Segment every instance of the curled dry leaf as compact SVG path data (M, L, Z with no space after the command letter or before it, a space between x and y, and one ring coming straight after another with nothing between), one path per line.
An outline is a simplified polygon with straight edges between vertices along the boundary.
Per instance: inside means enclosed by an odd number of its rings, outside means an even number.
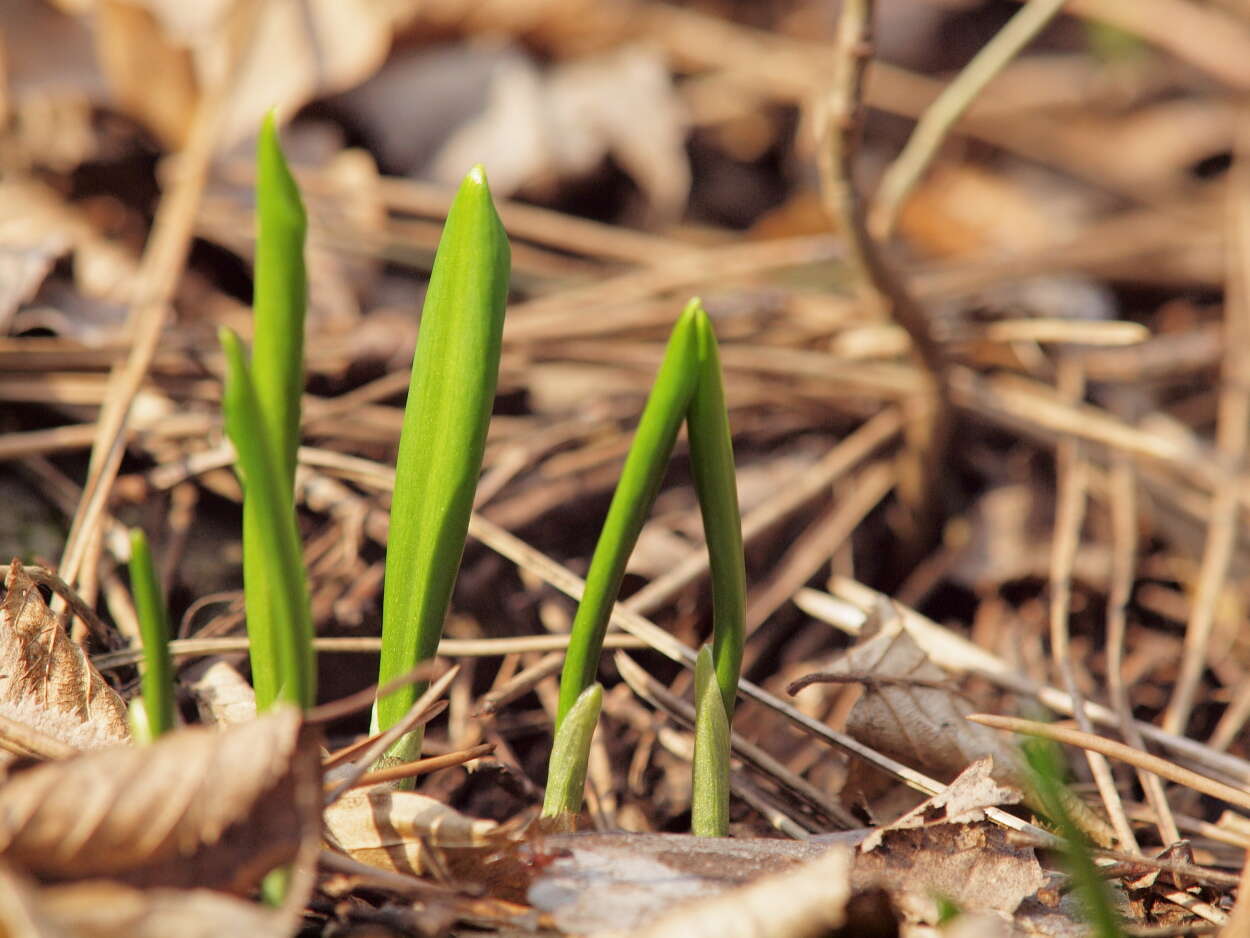
M436 800L414 792L379 787L351 790L325 809L324 822L328 841L355 859L372 866L414 876L427 872L446 855L482 853L482 848L496 846L503 834L496 822L468 817ZM431 859L431 849L439 851L439 859Z
M85 750L123 744L130 740L125 703L101 676L77 644L70 639L35 584L15 558L9 568L4 599L0 606L0 713L74 747Z
M0 790L0 856L46 881L110 876L135 885L198 886L243 892L255 886L269 869L292 860L309 829L319 830L320 767L315 733L303 729L298 711L279 707L256 721L222 730L196 727L170 733L146 747L110 749L35 767L12 777Z
M116 882L101 880L41 887L0 863L0 935L28 938L165 938L171 934L186 938L217 938L224 935L245 935L251 938L281 938L292 932L289 916L270 908L203 889L186 890L160 889L141 890Z
M984 808L1005 804L1013 804L1021 801L1022 793L1013 787L1000 786L992 776L992 760L987 757L976 761L963 772L943 791L925 801L890 824L873 830L860 846L861 852L869 852L879 847L888 831L919 828L935 823L965 823L984 820Z
M914 920L936 925L939 920L938 897L946 897L964 910L1013 913L1022 900L1036 893L1047 879L1031 848L1012 846L1005 832L986 821L975 824L945 824L886 832L876 850L856 854L852 883L857 890L879 887L890 893L898 907Z

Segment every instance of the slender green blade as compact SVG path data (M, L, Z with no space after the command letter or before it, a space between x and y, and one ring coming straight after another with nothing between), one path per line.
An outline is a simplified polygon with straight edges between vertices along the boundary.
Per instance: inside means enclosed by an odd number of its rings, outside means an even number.
M131 553L129 567L132 591L139 623L144 655L141 682L147 728L152 739L174 728L174 702L173 669L168 647L170 632L167 610L156 576L149 546L144 532L137 528L130 531Z
M303 343L307 290L304 250L306 218L298 189L284 159L272 113L263 122L257 146L257 238L254 285L254 333L252 371L262 424L277 456L278 476L286 502L294 507L294 478L299 440L300 402L304 386ZM272 628L253 625L272 619L273 559L258 547L265 537L259 529L261 522L254 500L244 500L244 560L245 602L250 639L250 655L257 698L263 707L274 700L279 686L278 659L270 641Z
M270 564L265 575L269 592L265 618L248 624L254 642L260 633L276 658L276 686L273 698L262 700L258 692L258 707L266 707L280 699L305 708L313 706L315 698L315 663L309 599L294 510L283 481L276 448L269 439L258 397L241 343L235 334L224 327L219 333L227 364L224 405L226 430L236 450L238 466L245 491L245 505L250 501L255 510L257 536L250 548L263 552Z
M549 765L548 778L542 814L545 818L580 812L583 799L590 747L602 704L603 690L600 684L594 683L581 693L556 731Z
M696 714L692 793L692 833L697 836L725 836L728 832L730 750L731 743L729 721L722 702L722 696L715 675L712 652L705 644L696 658L695 677L695 694Z
M689 407L688 428L692 470L699 501L710 562L713 597L714 624L713 657L726 717L733 718L743 650L745 625L746 579L741 520L738 501L733 449L716 339L709 318L696 298L687 307L695 316L700 343L700 376Z
M461 559L496 388L511 257L507 238L495 209L483 169L478 165L466 176L451 207L435 259L422 316L398 455L384 583L382 643L379 684L399 676L435 654ZM424 685L409 685L377 701L374 712L374 730L387 729L403 716L424 689ZM418 730L400 740L388 755L403 760L419 758L421 735Z
M583 596L576 613L561 678L557 728L585 688L595 681L604 638L613 605L617 597L628 560L659 487L699 375L699 341L696 312L688 306L671 333L664 358L652 388L611 503L588 572Z

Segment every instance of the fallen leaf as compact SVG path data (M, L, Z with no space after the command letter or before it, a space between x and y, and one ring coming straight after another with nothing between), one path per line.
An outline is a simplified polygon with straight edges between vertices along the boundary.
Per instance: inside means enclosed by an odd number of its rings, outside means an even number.
M0 607L0 713L76 748L86 750L124 744L130 741L125 705L120 696L110 688L77 644L71 640L18 560L13 559L5 583L7 591Z
M415 876L428 872L443 859L443 854L467 851L479 852L498 843L499 826L494 821L471 818L432 798L413 792L378 787L351 790L325 809L324 822L328 840L358 861L380 868ZM431 849L439 851L440 856L431 858Z
M869 852L877 848L890 831L919 828L936 823L968 823L984 820L984 808L1020 802L1022 794L1017 788L1000 786L992 776L992 759L988 757L974 762L944 790L928 799L890 824L873 830L860 846L861 852Z
M857 853L851 883L858 890L876 886L889 892L898 906L914 920L936 925L939 919L938 899L944 898L969 911L995 911L1013 913L1022 900L1036 893L1047 880L1031 848L1013 846L1003 831L988 822L973 824L942 824L904 830L888 830L875 850Z
M252 721L257 717L255 691L232 664L218 658L189 669L187 686L196 700L201 717L205 722L222 726L238 725Z
M320 764L315 732L301 730L301 715L293 708L279 708L252 722L222 730L199 726L175 731L146 746L93 752L15 773L0 790L0 856L47 881L109 876L136 885L197 886L244 892L254 887L268 870L292 860L308 829L319 830Z
M540 849L554 858L533 882L527 894L532 905L551 914L560 930L577 934L607 930L627 932L644 927L679 904L729 890L766 875L789 871L827 850L827 846L784 840L709 838L667 834L581 834L550 835L539 842Z

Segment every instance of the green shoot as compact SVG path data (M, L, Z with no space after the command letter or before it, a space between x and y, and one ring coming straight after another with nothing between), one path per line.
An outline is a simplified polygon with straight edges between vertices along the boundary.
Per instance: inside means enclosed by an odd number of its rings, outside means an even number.
M582 598L575 615L561 679L556 730L584 690L595 681L610 614L617 597L628 560L662 480L663 474L694 392L698 374L700 308L694 303L688 305L671 333L664 358L647 401L591 561Z
M709 318L696 298L688 304L674 328L627 458L588 572L584 593L576 614L562 676L556 730L559 740L564 718L595 679L606 630L629 557L657 491L683 419L687 422L693 471L709 553L714 600L714 636L712 649L701 652L700 661L706 660L707 684L716 689L714 708L703 691L697 694L695 833L714 835L725 833L728 814L729 724L735 704L744 637L745 569L732 446L716 342ZM580 806L581 789L561 776L573 769L553 757L549 766L548 790L575 791L576 801L565 804L569 812Z
M698 383L689 407L688 430L692 469L700 506L711 571L714 622L713 655L726 718L733 718L744 643L746 580L741 523L734 466L734 457L716 339L709 320L696 299L687 308L697 310L700 358Z
M692 833L697 836L718 837L728 833L729 776L731 743L729 721L715 674L711 650L705 644L698 653L695 669L695 696L696 714L692 796Z
M602 686L596 682L581 693L557 730L550 759L549 779L541 816L549 818L575 814L581 807L590 746L601 708L603 693Z
M496 388L511 257L505 232L492 202L484 170L478 165L467 174L451 207L435 259L423 311L398 454L384 584L382 646L378 681L382 685L435 654L461 559ZM426 687L413 683L375 702L373 731L386 730L403 716ZM419 759L422 735L419 729L401 738L387 755L398 762Z
M172 665L168 647L170 633L167 611L156 576L149 546L143 531L137 528L130 531L131 554L129 568L143 648L144 662L141 675L142 705L132 710L132 721L146 739L153 739L174 728L175 708Z
M288 512L294 510L294 479L299 438L300 402L303 389L303 342L307 284L303 253L306 219L298 188L283 158L272 114L263 121L257 148L257 237L254 288L254 333L252 369L261 426L275 453L279 492ZM269 508L261 509L255 498L244 498L244 565L245 599L254 687L261 710L276 699L281 681L272 628L266 624L276 616L271 606L277 596L275 558L260 546L267 536L259 529Z
M1108 888L1095 863L1085 835L1067 807L1067 795L1062 778L1062 760L1057 746L1046 740L1037 739L1024 742L1023 748L1037 800L1055 825L1063 842L1070 876L1094 934L1101 938L1122 938L1124 933L1110 896Z
M242 345L235 333L224 327L219 334L227 365L224 402L226 431L236 449L238 470L244 487L245 506L250 502L255 512L257 537L244 550L260 551L268 561L264 582L269 591L258 619L249 619L249 632L253 641L263 632L265 645L273 653L276 677L273 697L264 700L258 695L258 706L264 709L279 699L307 709L314 704L316 673L309 599L293 504L283 478L278 450L269 434ZM247 593L253 592L256 584L244 582Z

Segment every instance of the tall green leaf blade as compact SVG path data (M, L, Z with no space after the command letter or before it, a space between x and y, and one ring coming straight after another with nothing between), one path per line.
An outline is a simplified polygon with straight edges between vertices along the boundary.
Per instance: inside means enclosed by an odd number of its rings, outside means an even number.
M744 643L746 594L746 579L741 521L737 492L733 450L716 339L709 318L696 298L686 308L694 314L700 342L700 377L689 406L688 427L692 470L701 511L711 569L714 621L713 658L726 716L733 718Z
M712 652L705 644L696 657L695 678L695 697L696 713L692 792L692 833L697 836L719 837L728 834L729 778L731 741L728 717L723 705L721 692L715 677Z
M687 307L672 331L663 360L648 399L616 489L588 571L583 597L576 612L561 678L557 728L585 688L595 681L604 639L612 607L617 598L627 562L657 492L699 376L699 340L696 309Z
M294 511L294 478L299 440L300 403L304 385L303 342L307 295L307 281L304 258L306 216L297 186L283 157L272 113L263 122L257 146L257 238L254 283L254 333L252 369L261 422L277 456L278 478L286 501ZM277 656L269 641L273 630L262 624L272 618L273 559L258 547L264 538L254 500L244 500L244 562L245 602L250 639L249 651L258 703L264 708L276 698L279 680Z
M576 813L581 810L590 746L601 708L603 695L602 685L595 683L581 693L556 732L549 764L548 781L545 794L542 816L547 818Z
M398 456L384 584L383 631L379 684L399 676L435 653L461 559L496 388L510 265L508 240L493 204L483 168L476 166L465 178L451 206L435 260L421 321ZM386 729L399 720L423 691L425 685L409 685L376 702L373 728ZM422 734L418 731L403 737L388 755L401 760L418 758Z
M261 632L276 660L274 697L263 702L258 693L258 706L264 707L280 699L308 709L315 701L315 663L309 599L294 510L285 487L276 447L271 443L243 348L237 336L225 327L219 333L227 364L224 402L226 430L236 450L239 469L245 491L245 504L250 501L255 510L257 538L251 543L269 559L266 583L270 590L264 620L249 623L253 642Z
M141 529L132 529L130 533L131 556L129 566L131 583L143 646L143 666L141 676L143 706L149 738L154 738L174 728L174 693L172 664L168 647L170 632L167 609L159 586L146 536Z

